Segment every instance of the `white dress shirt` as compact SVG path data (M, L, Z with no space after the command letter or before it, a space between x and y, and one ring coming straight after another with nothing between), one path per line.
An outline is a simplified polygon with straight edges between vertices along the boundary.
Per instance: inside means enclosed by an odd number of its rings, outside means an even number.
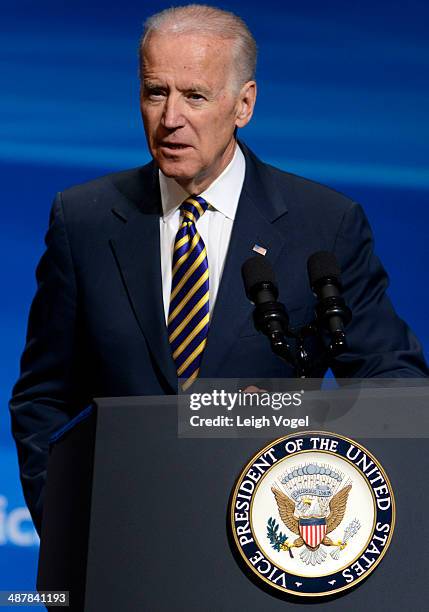
M209 308L212 313L219 286L227 252L236 211L244 180L245 172L245 158L238 145L236 145L233 159L214 182L202 194L193 194L203 197L210 205L208 209L196 223L197 229L206 247L209 270ZM167 177L159 170L160 189L163 213L160 222L161 271L162 275L163 299L166 322L168 315L171 289L172 261L175 238L181 222L180 206L189 195L174 179Z

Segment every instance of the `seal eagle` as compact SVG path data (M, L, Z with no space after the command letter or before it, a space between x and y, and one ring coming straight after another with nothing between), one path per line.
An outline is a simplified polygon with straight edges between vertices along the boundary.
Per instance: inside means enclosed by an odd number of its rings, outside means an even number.
M343 520L347 504L348 496L353 485L349 484L333 495L329 503L327 515L313 513L309 515L301 516L295 516L296 506L295 502L279 489L273 486L271 489L275 497L281 519L288 529L298 536L291 545L286 542L281 546L285 550L306 546L313 553L317 552L321 544L328 546L339 546L344 548L345 543L341 542L334 542L326 535L338 527ZM309 562L320 562L318 554L311 554L309 558ZM306 503L311 505L311 510L315 507L314 500L308 500ZM313 538L307 534L319 534L319 537Z

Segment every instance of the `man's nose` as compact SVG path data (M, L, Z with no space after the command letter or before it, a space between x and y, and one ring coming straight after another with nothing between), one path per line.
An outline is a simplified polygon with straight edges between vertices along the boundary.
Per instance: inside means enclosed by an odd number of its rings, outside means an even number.
M184 122L183 110L180 98L170 95L167 99L165 103L162 118L162 124L165 128L170 129L176 129L183 126Z

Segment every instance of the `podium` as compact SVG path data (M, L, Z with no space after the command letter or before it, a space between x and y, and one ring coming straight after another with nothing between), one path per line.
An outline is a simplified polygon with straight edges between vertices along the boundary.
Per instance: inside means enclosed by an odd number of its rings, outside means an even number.
M314 602L269 591L254 583L239 560L228 532L229 498L236 479L249 458L270 441L262 438L208 439L179 438L177 434L177 406L174 397L102 398L58 435L50 450L37 583L38 590L66 590L70 592L70 610L82 612L228 612L243 609L247 612L278 612L294 608L298 602L301 609L314 610ZM427 482L429 467L428 441L423 439L359 440L374 453L386 469L394 488L397 505L397 522L391 545L379 567L360 585L337 596L317 598L317 604L331 611L350 612L374 607L379 612L395 609L423 609L429 597L427 574L429 558L429 534L427 512L429 497Z

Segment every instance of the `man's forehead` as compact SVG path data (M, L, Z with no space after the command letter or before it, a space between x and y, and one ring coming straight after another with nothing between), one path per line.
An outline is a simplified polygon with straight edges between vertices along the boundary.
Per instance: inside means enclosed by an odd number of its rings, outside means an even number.
M182 91L197 91L213 95L225 88L231 77L232 62L230 49L225 44L230 42L211 36L205 38L197 34L179 34L171 36L156 33L150 37L144 47L142 71L143 83L147 88L151 84L166 86L172 85Z

